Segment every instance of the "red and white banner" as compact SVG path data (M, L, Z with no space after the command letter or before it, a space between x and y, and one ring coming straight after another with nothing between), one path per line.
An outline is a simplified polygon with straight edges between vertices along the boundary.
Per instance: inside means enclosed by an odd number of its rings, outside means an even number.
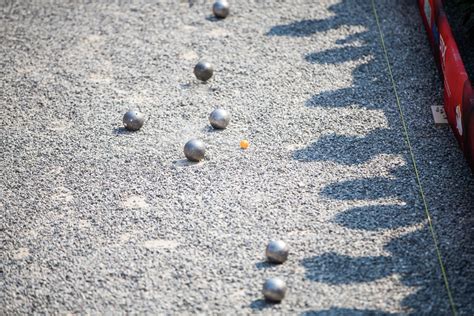
M421 15L432 47L435 58L443 80L444 88L444 105L449 123L473 171L474 171L474 91L470 82L449 24L441 0L418 0Z

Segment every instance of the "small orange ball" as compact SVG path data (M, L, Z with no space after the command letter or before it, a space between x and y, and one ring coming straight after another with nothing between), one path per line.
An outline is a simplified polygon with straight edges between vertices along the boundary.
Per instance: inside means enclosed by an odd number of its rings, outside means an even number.
M246 140L241 140L240 143L240 147L243 149L247 149L249 146L249 142Z

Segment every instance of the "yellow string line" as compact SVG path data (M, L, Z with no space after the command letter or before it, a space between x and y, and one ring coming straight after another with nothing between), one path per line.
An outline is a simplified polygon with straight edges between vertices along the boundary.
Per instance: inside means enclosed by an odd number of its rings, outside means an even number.
M442 258L437 235L433 226L423 187L421 182L419 173L413 150L408 132L408 130L404 114L397 89L385 44L383 33L381 28L379 18L374 0L372 0L372 6L378 29L381 43L384 53L390 78L398 107L399 113L404 131L405 138L409 151L419 190L420 195L424 206L425 214L427 218L430 231L433 239L438 260L441 270L444 283L453 315L457 315L456 307L453 299L448 280L444 264Z

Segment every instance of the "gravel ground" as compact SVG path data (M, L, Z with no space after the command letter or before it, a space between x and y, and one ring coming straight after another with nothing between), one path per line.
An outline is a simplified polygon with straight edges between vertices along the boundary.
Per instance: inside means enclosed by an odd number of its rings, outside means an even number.
M232 1L232 16L218 22L209 16L210 1L77 2L45 1L2 2L0 118L2 179L0 188L1 228L1 271L0 314L117 314L121 313L184 314L279 314L336 315L449 314L450 308L402 131L401 124L369 0ZM434 126L429 106L442 104L440 81L414 0L376 0L421 175L457 309L462 316L474 313L474 180L447 126ZM264 279L270 276L284 277L290 289L282 304L266 304L259 293ZM275 267L264 262L264 246L270 238L284 239L292 247L289 262ZM182 151L183 144L194 136L208 144L207 160L197 164L186 163ZM148 118L141 132L129 133L121 129L121 117L128 108L140 109ZM229 110L233 118L227 131L215 132L208 127L207 115L218 105ZM193 79L192 68L199 59L207 59L216 66L215 77L204 85ZM241 138L250 140L249 150L238 149Z

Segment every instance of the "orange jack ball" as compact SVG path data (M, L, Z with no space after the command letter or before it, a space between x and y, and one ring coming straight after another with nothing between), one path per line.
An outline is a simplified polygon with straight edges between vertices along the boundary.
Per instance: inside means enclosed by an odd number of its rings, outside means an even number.
M246 140L241 140L240 143L240 147L243 149L247 149L249 146L249 142Z

